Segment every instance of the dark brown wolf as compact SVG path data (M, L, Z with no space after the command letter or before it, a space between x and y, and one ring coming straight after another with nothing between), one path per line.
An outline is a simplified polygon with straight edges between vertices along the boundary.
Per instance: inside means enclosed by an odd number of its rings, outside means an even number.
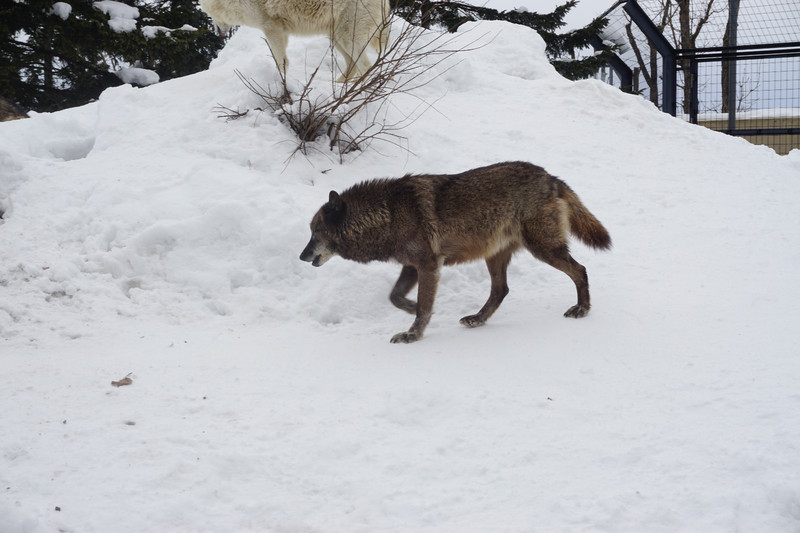
M339 194L331 190L328 200L311 220L311 238L299 258L319 267L335 255L359 262L396 261L404 266L389 299L395 306L417 316L409 330L393 336L391 342L409 343L420 339L430 320L441 267L484 257L491 277L491 290L488 300L478 313L462 318L461 323L470 327L482 326L499 306L509 291L506 279L507 267L514 252L523 247L544 262L567 274L576 285L578 301L563 316L578 318L585 316L591 307L586 269L572 258L568 249L568 233L573 234L587 245L599 249L610 249L611 239L603 225L589 212L569 186L540 167L525 162L506 162L453 175L409 175L396 179L378 179L360 183ZM417 303L405 297L419 283Z

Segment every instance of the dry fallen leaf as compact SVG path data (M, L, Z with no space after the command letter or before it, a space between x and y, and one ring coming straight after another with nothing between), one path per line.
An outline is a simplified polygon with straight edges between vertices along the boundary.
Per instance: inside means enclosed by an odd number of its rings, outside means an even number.
M120 380L116 381L112 381L111 384L113 386L118 387L132 384L133 382L129 374Z

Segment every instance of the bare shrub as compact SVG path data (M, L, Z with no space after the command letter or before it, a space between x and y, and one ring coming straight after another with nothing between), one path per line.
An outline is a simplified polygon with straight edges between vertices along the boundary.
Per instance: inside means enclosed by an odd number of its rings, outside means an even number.
M375 61L369 69L359 77L340 83L334 81L336 65L334 47L330 47L330 86L320 79L324 61L320 62L304 82L292 90L284 72L278 69L280 81L265 87L237 71L237 75L245 86L263 101L265 107L256 109L271 111L297 135L298 143L292 155L323 147L338 154L340 162L345 154L364 149L375 141L387 142L408 149L406 139L400 132L434 106L435 102L428 102L415 94L418 90L446 72L456 64L441 69L433 76L430 71L458 53L473 50L485 45L484 35L473 38L464 45L455 45L462 35L436 33L399 21L385 50L380 50ZM418 99L418 105L405 113L392 105L392 96L406 94ZM230 120L246 115L248 111L233 110L219 106L220 116ZM390 22L386 21L377 31L389 31ZM389 120L390 108L401 117Z

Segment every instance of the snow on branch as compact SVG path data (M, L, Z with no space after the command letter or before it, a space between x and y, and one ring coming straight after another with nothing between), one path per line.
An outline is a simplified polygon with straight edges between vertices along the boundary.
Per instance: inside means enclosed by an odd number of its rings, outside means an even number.
M100 0L92 3L94 7L100 10L109 17L108 23L110 28L117 33L127 33L136 29L136 19L140 16L139 9L114 0Z
M72 8L70 4L63 2L57 2L53 4L50 14L54 14L59 17L63 20L67 20L71 14Z

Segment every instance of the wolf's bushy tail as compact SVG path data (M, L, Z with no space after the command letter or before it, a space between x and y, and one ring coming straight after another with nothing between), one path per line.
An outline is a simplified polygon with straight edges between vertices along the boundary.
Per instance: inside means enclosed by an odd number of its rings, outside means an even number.
M578 197L571 188L562 182L562 186L559 191L559 197L568 205L568 219L570 232L588 246L598 249L603 250L611 248L611 239L609 233L596 217L584 206Z

